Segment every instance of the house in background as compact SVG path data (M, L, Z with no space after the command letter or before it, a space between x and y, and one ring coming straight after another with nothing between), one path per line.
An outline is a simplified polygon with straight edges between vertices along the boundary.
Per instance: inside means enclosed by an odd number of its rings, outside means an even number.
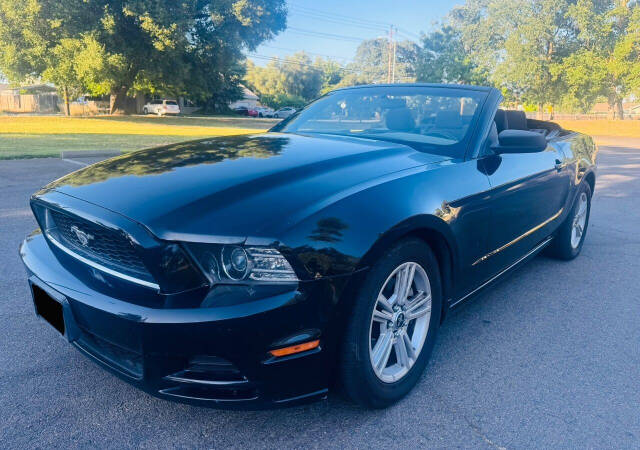
M243 94L243 98L229 104L230 109L235 109L240 107L253 108L257 107L259 102L259 97L254 93L243 85L241 85L242 90Z

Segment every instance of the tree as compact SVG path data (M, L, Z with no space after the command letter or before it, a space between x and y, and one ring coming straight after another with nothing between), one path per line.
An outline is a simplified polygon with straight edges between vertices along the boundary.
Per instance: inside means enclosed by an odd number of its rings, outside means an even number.
M343 81L346 72L344 68L336 61L329 59L317 58L313 66L319 70L322 75L322 85L320 93L324 94L336 88L337 85Z
M84 90L84 85L75 70L74 62L79 52L82 51L79 40L74 39L62 39L58 45L52 49L51 56L55 61L55 64L50 64L42 73L43 78L54 83L62 95L65 115L70 116L70 99L81 95Z
M579 50L567 57L557 71L558 78L562 79L567 87L565 96L569 102L577 105L579 109L585 112L591 108L598 98L603 97L607 99L611 109L615 111L617 118L624 118L622 99L639 88L640 80L640 8L633 4L618 0L579 0L567 11L567 16L575 25L578 32Z
M422 46L416 66L416 77L418 81L438 83L482 84L485 80L462 41L461 33L448 24L422 37Z
M323 72L321 68L313 65L311 58L303 52L299 52L295 54L285 57L280 64L280 70L284 77L284 85L286 92L294 96L298 96L307 100L313 100L318 96L323 84Z
M277 58L271 61L264 67L256 66L252 61L247 61L247 70L245 81L254 91L260 95L262 102L272 107L289 106L301 106L316 98L325 84L325 65L317 60L315 65L306 53L300 52L281 59Z
M42 78L55 83L64 100L66 114L69 114L69 98L83 90L83 82L76 77L72 61L80 50L80 41L73 36L80 35L84 30L82 24L75 23L63 28L61 18L65 13L64 6L72 8L80 6L81 1L71 0L65 6L58 2L41 2L32 0L24 2L5 0L0 0L0 69L13 84Z
M389 40L382 38L363 41L357 48L353 63L347 66L348 69L359 74L359 76L365 78L368 83L375 83L386 82L388 78L390 49ZM416 43L409 41L401 41L396 44L395 80L410 81L415 80L416 75L415 70L419 52L419 48Z
M487 75L488 80L496 86L510 90L519 101L537 104L540 115L545 104L555 105L563 92L563 79L554 76L557 66L576 49L577 45L574 28L567 14L570 6L570 0L469 0L464 6L454 9L450 16L451 24L459 33L479 71Z
M49 76L59 80L69 80L75 71L79 77L73 85L83 85L94 95L111 95L111 113L129 110L128 96L137 93L164 93L201 98L211 97L214 88L230 94L238 93L237 89L223 89L236 86L240 79L242 68L238 63L242 58L242 49L252 49L286 27L286 6L284 0L196 0L188 2L133 0L0 0L0 69L11 81L18 82L29 76ZM94 58L90 67L80 59L73 59L72 65L84 66L81 71L69 68L70 49L81 41L91 42L99 61ZM62 60L55 55L64 55Z

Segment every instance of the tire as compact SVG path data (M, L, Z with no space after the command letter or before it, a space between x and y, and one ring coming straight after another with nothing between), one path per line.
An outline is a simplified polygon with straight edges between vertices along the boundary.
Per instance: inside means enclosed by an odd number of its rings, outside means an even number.
M274 118L279 118L278 114L276 114L275 113Z
M442 290L438 263L430 247L422 240L411 238L400 241L373 265L358 292L342 346L339 375L340 385L346 396L355 402L367 408L384 408L403 398L417 383L428 361L439 327L442 309ZM396 310L391 321L373 318L374 311L389 315L379 302L378 294L388 295L390 286L394 290L398 274L392 279L392 275L414 265L415 272L406 305L406 319L402 310ZM429 287L431 296L430 312L425 312L429 306L424 296L425 305L412 312L423 315L415 319L408 319L412 309L408 305L418 305L417 296ZM382 345L389 332L395 337L386 339L394 342L387 361L375 355L383 354L379 350L386 347ZM374 368L374 360L384 361L378 368ZM397 352L404 353L405 364L399 363L403 358ZM409 344L404 338L402 329L408 338ZM401 342L406 345L399 348ZM424 276L428 277L425 285ZM413 358L409 351L414 352Z
M148 109L146 108L143 109L143 114L146 115L150 114L149 113Z
M578 256L581 251L587 232L589 222L592 192L589 184L583 182L580 186L570 212L568 216L558 230L552 242L547 248L546 254L557 259L570 260ZM581 231L578 238L576 233L577 229L574 228L574 224L581 225L581 221L579 216L584 216L582 222Z

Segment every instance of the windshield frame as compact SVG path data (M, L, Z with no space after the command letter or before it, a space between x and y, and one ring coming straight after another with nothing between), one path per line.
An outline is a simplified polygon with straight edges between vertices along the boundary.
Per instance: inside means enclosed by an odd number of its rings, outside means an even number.
M374 85L358 86L336 90L328 93L313 101L273 127L268 131L289 134L295 134L312 136L317 135L335 136L364 139L395 143L408 146L418 151L457 158L464 158L469 145L473 139L479 121L490 93L491 89L483 87L463 85L404 84L395 84L393 85ZM337 133L333 132L288 130L287 128L298 119L300 115L318 103L323 102L335 95L363 91L362 95L426 95L443 96L464 97L467 93L476 100L477 104L465 136L457 142L452 144L428 144L379 135L373 135L350 133Z

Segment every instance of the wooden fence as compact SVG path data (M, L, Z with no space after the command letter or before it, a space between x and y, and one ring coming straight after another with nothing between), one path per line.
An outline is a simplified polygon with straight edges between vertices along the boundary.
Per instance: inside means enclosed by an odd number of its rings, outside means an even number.
M17 113L51 113L58 112L58 96L55 94L39 94L29 95L5 93L0 94L0 112Z
M609 113L596 113L578 114L558 113L554 113L552 118L550 114L545 112L542 116L542 120L613 120L613 115ZM640 120L640 113L633 111L635 112L625 112L624 119L627 120ZM536 112L531 112L526 114L529 119L541 119Z

